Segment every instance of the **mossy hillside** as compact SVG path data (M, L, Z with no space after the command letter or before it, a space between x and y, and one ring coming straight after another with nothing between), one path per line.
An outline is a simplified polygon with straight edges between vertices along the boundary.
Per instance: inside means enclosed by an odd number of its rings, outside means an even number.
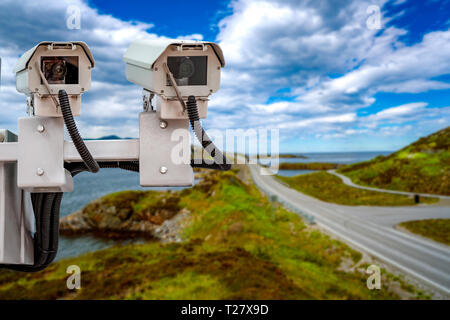
M288 186L301 192L327 202L345 205L389 206L394 206L415 205L414 199L407 196L371 191L356 188L345 185L340 178L326 172L316 172L308 174L291 177L276 176L279 180L287 184ZM421 203L433 203L438 201L438 199L430 198L421 198Z
M3 270L0 274L0 299L230 299L395 299L400 297L390 291L389 281L383 273L383 290L368 290L366 286L367 275L355 269L342 270L342 263L354 265L361 259L361 255L341 242L332 239L315 228L305 225L297 215L276 204L269 202L253 185L242 182L234 172L208 174L196 187L175 193L179 196L178 205L190 211L188 226L184 230L182 243L163 244L156 242L115 247L56 262L42 272L27 274ZM66 288L66 267L77 264L81 269L81 290L69 292ZM133 198L131 193L112 194L109 200L113 202L129 201L128 206L140 210L140 204L145 203L145 198Z
M113 215L122 220L148 221L157 224L161 224L165 219L169 219L175 215L181 208L179 204L180 198L177 193L170 191L163 192L149 191L122 191L124 192L113 193L89 204L83 210L93 219L101 219L107 215L103 212L103 208L115 208L114 212L109 211L108 215Z
M421 139L402 149L388 156L379 156L372 160L342 167L338 170L353 180L354 183L381 188L404 191L450 195L450 127L446 128Z
M435 241L450 245L450 219L426 219L424 220L417 220L400 223L399 226L419 235L429 238Z

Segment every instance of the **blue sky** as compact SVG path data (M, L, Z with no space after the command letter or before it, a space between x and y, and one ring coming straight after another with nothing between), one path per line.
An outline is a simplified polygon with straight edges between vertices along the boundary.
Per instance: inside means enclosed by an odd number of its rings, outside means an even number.
M137 114L141 108L141 89L126 81L122 56L131 41L137 38L191 38L216 41L222 46L228 64L223 71L221 90L211 98L207 128L218 129L280 128L280 150L284 152L395 150L423 136L448 126L450 118L450 1L375 0L341 1L256 0L216 1L163 1L49 0L45 7L34 1L17 1L5 0L0 3L0 56L2 60L2 82L0 90L0 127L16 130L17 117L25 115L24 97L15 91L15 80L12 71L19 55L42 40L81 40L88 43L97 61L91 90L83 96L83 115L78 120L84 137L98 137L104 135L137 136ZM71 4L81 9L81 29L71 31L66 27L67 9ZM367 23L374 15L366 9L374 5L380 8L380 29L373 29Z
M134 0L128 1L91 0L87 2L93 7L98 9L100 13L110 14L123 20L143 21L154 25L151 31L171 38L175 38L181 35L192 34L202 34L205 39L215 40L219 30L217 24L222 18L232 13L228 1L207 1L209 0L197 1L176 0L168 1L138 1Z

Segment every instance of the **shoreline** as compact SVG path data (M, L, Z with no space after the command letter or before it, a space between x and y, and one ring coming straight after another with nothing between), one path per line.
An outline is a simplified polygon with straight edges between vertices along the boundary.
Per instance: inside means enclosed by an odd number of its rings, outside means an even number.
M180 232L184 225L184 221L190 214L189 210L183 208L168 219L166 219L160 224L153 223L148 221L126 221L122 223L109 225L105 223L93 224L91 218L88 217L89 213L85 211L88 206L62 218L60 222L60 234L65 237L72 239L86 235L90 235L98 238L117 241L132 239L150 241L155 241L164 243L171 242L181 242ZM92 201L94 203L101 202L104 197Z

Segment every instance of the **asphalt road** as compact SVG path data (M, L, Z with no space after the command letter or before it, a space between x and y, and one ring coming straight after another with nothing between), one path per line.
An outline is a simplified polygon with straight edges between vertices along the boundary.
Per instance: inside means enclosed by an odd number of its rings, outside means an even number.
M393 226L402 221L436 218L450 218L450 207L435 205L422 205L407 207L380 207L358 206L344 206L323 202L296 191L282 184L271 175L263 175L271 172L267 169L254 165L249 165L252 177L256 184L267 193L277 196L280 201L290 205L300 211L314 217L316 223L344 241L397 268L450 297L450 247L394 229Z
M418 193L394 190L384 189L369 187L358 185L352 182L350 178L344 175L338 173L334 170L328 170L327 172L336 176L342 179L343 183L349 186L361 189L379 192L395 194L412 196L417 195L424 197L438 198L443 199L450 199L450 196L422 193Z

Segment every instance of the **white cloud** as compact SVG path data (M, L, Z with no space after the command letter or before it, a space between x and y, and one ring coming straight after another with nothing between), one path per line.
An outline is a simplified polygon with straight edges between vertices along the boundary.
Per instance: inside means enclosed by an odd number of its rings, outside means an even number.
M346 1L248 0L234 0L231 4L232 13L221 21L217 38L223 49L227 64L223 71L220 91L211 98L207 125L211 128L281 127L282 138L313 136L333 138L380 134L386 124L400 128L411 121L420 121L420 131L433 131L448 124L450 108L439 108L423 102L394 107L386 104L385 109L371 116L362 115L365 109L375 102L375 94L381 92L412 94L450 88L450 83L439 80L439 76L450 72L450 30L429 32L418 43L408 46L399 40L407 31L392 27L380 30L371 30L366 27L366 10L369 5L384 6L385 0ZM91 90L83 96L82 116L78 120L84 136L95 137L108 134L117 134L121 136L137 136L137 115L141 108L141 89L126 81L122 56L131 41L141 37L162 37L152 32L153 24L134 21L123 21L112 16L101 14L81 0L65 1L50 0L45 6L35 1L17 1L5 0L0 3L0 55L2 59L2 86L0 90L1 113L0 126L15 129L17 117L25 114L25 98L15 91L15 78L12 70L19 55L42 40L69 40L80 39L88 43L96 60ZM67 8L68 4L80 6L82 17L80 30L68 30L66 26ZM194 33L177 37L203 40L203 35ZM393 18L383 18L383 27Z
M184 40L203 40L203 35L201 34L189 34L191 35L182 36L178 36L177 39Z
M381 111L375 114L367 117L376 120L384 120L389 119L387 120L397 119L400 117L408 116L424 110L428 103L422 102L415 103L411 103L390 108Z
M230 120L233 116L228 113L240 113L245 116L247 125L256 127L264 125L283 128L282 133L289 136L306 136L309 132L302 129L307 127L316 132L335 132L346 135L371 126L374 134L377 127L387 122L401 123L449 116L446 111L432 106L417 108L414 113L388 119L387 114L393 110L380 113L377 118L360 116L348 121L316 125L317 119L340 119L368 107L376 101L374 95L379 92L404 93L417 93L450 88L450 83L436 80L439 75L450 73L450 30L437 31L426 34L421 42L408 46L399 40L407 31L393 27L385 28L377 35L378 30L369 30L366 26L366 8L370 5L384 6L385 1L344 1L340 2L296 1L258 1L243 0L233 2L233 15L228 16L219 24L220 30L218 37L223 48L229 66L224 73L221 92L214 97L210 114L214 116L224 113ZM278 95L277 90L290 87L288 94L280 95L281 101L267 103L269 97ZM383 18L382 25L386 25L391 18ZM277 123L280 118L283 123Z
M310 127L323 124L333 124L350 123L355 122L357 117L355 113L349 113L345 114L337 115L311 118L303 120L279 124L279 128L299 128Z

